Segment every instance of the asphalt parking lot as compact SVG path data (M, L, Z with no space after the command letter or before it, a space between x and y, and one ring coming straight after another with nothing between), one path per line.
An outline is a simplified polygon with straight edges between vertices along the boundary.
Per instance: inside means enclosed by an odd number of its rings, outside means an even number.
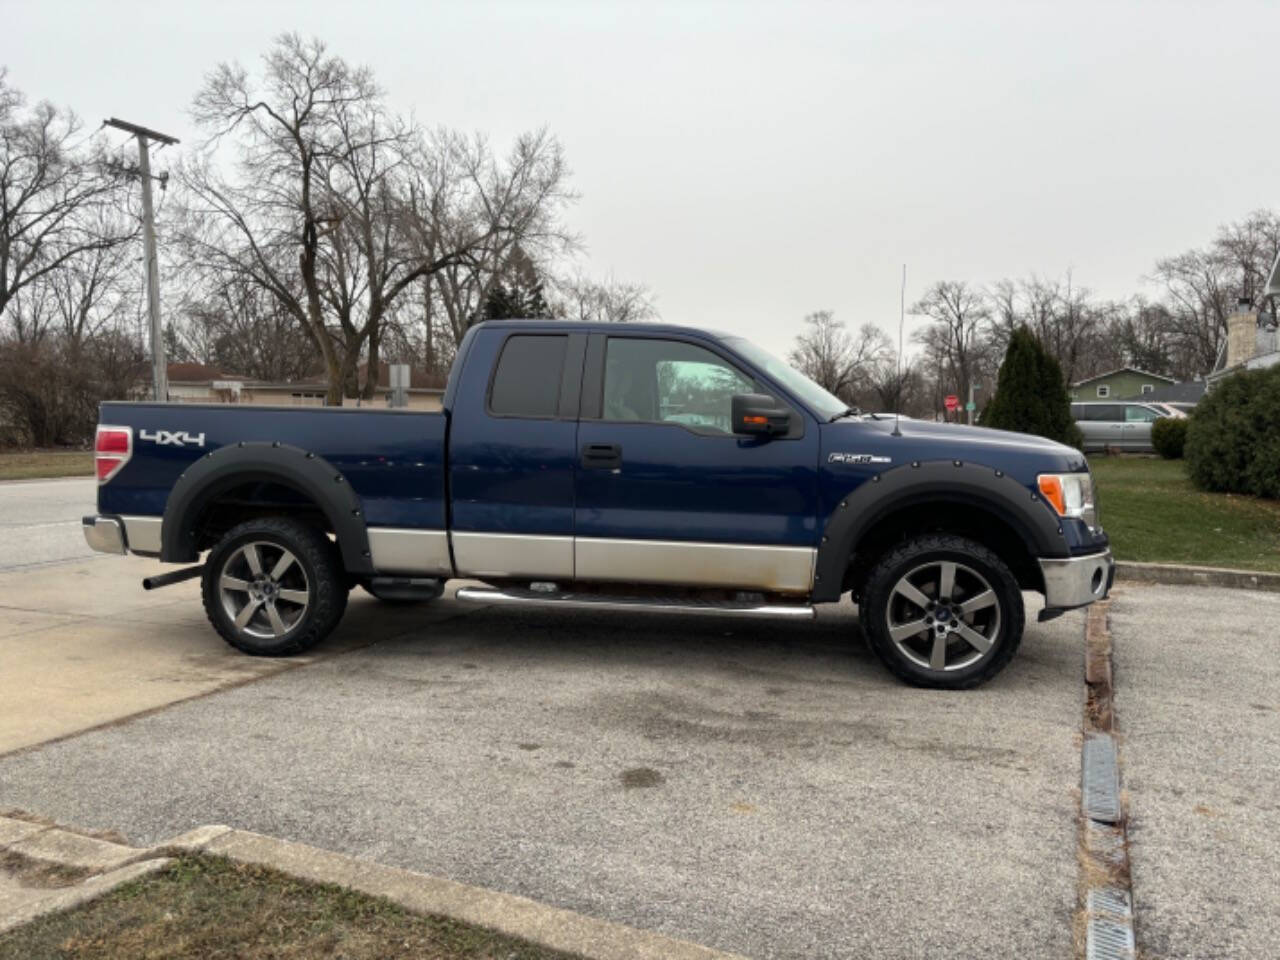
M389 609L357 593L339 634L309 659L286 662L247 659L226 648L204 623L193 583L147 595L138 585L147 561L73 558L0 572L0 809L14 806L84 827L121 830L133 843L151 844L200 824L219 822L473 883L759 958L1070 956L1077 897L1076 829L1083 666L1082 615L1029 626L1021 653L1000 677L980 690L950 695L898 685L864 649L852 608L826 609L815 623L785 623L464 607L448 598L421 609ZM1131 813L1139 943L1150 957L1280 955L1276 853L1270 837L1280 750L1276 642L1254 610L1280 611L1280 597L1198 588L1120 587L1113 606L1119 721ZM1249 649L1206 670L1202 651L1217 637Z

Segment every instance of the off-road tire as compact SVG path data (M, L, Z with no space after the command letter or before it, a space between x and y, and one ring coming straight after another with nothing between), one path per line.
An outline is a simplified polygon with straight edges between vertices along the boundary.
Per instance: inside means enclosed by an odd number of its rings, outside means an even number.
M297 520L282 517L254 519L235 526L210 551L202 577L203 604L209 621L228 644L250 655L275 657L295 655L308 651L330 634L342 617L347 605L349 587L338 547L320 531ZM247 545L254 543L274 545L290 552L306 576L307 604L300 617L279 637L265 638L252 635L238 628L223 604L222 576L229 559Z
M1020 588L1011 570L995 553L975 541L955 535L931 534L918 537L895 546L874 563L866 579L859 608L861 624L871 648L890 671L905 682L922 687L958 690L975 688L997 675L1013 658L1021 641L1025 622L1025 612ZM890 636L889 607L891 592L911 572L934 563L960 563L985 580L994 594L999 610L999 624L990 649L975 662L952 670L931 669L912 660ZM925 633L923 643L933 635Z

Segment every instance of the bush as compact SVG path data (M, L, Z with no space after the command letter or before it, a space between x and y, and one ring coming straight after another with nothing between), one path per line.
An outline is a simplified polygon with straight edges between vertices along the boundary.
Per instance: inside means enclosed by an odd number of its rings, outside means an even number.
M1280 365L1264 370L1244 371L1223 379L1199 404L1189 424L1186 441L1186 457L1191 481L1204 490L1243 493L1280 500Z
M1071 417L1069 398L1060 366L1024 325L1013 333L1005 357L999 370L996 393L984 413L983 426L1039 435L1078 448L1083 445L1083 436Z
M1165 459L1179 459L1183 458L1189 420L1185 418L1162 417L1154 421L1152 429L1152 443L1157 453Z

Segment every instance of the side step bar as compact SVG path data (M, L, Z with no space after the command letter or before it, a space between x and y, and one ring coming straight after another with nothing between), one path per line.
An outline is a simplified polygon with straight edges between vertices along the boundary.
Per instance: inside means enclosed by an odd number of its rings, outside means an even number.
M816 613L809 604L771 604L748 601L710 601L672 597L656 597L652 598L566 592L551 593L522 589L505 589L466 587L457 590L456 597L460 601L501 605L517 605L636 612L674 613L704 615L734 615L767 618L812 619Z

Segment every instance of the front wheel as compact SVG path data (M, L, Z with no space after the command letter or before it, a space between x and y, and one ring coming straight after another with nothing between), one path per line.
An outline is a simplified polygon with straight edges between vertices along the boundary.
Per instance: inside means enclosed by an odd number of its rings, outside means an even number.
M1015 577L1002 560L980 543L954 535L927 535L901 544L882 557L870 571L860 606L860 618L872 648L889 669L900 678L914 685L946 689L966 689L978 686L998 674L1012 659L1021 640L1025 619L1021 593Z
M337 548L325 535L308 525L289 518L264 518L239 524L230 530L209 553L202 579L204 608L213 626L228 643L247 654L262 656L285 656L301 653L315 646L334 629L345 610L348 590Z

